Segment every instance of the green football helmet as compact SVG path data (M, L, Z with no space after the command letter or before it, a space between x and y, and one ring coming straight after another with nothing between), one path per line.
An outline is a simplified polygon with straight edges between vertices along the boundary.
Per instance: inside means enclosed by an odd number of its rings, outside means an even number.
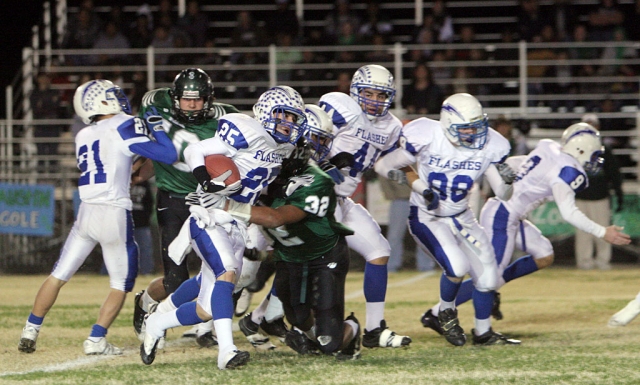
M186 123L198 124L204 122L212 107L214 96L214 87L210 77L206 72L198 68L188 68L180 72L175 78L170 93L173 103L172 114L177 117L179 121ZM185 111L180 108L180 98L191 99L196 99L203 98L204 104L202 110L190 111Z

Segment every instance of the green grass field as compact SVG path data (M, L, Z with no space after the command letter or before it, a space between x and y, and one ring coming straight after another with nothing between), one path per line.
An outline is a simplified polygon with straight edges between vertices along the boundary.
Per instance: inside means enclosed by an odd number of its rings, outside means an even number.
M337 362L332 356L300 357L278 341L273 341L279 348L270 352L260 352L251 347L240 332L234 332L237 347L251 351L252 357L248 366L236 371L219 371L216 364L217 350L201 349L191 340L180 337L185 327L168 332L166 349L160 352L151 367L143 365L138 355L139 344L130 325L133 311L132 294L108 335L109 341L126 350L123 357L88 357L83 354L82 344L97 316L98 309L106 294L108 283L106 276L77 275L63 288L56 304L47 317L34 354L19 353L17 349L20 334L43 276L1 276L0 284L0 384L15 384L324 384L640 384L640 319L625 327L614 329L606 327L608 318L633 298L640 289L640 269L636 266L618 266L611 271L579 271L569 268L551 268L513 282L502 288L502 309L505 319L493 323L494 329L523 341L521 346L474 347L470 342L462 348L453 347L433 331L423 328L419 321L421 314L437 300L439 276L410 272L390 274L387 298L386 319L392 329L412 337L414 341L408 349L363 349L361 360L350 362ZM346 310L354 311L363 324L365 318L361 271L348 275ZM469 303L459 308L462 327L469 333L473 325L473 308ZM140 277L135 291L145 288L150 278ZM255 306L261 298L258 294L253 300Z

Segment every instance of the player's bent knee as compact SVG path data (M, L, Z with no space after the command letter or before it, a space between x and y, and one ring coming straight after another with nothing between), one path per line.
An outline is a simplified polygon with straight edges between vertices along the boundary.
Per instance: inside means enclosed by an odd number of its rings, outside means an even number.
M389 257L387 256L383 257L379 257L366 262L375 265L385 265L388 263Z
M534 260L539 270L547 267L551 265L554 261L554 253L550 255L542 258L539 258Z

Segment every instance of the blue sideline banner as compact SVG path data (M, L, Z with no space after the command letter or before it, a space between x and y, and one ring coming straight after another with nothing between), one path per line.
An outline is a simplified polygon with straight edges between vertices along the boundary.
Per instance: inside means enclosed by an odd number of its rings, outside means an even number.
M547 202L536 209L530 214L529 218L541 231L546 236L555 236L570 235L575 233L575 229L563 219L555 202ZM640 237L640 197L637 195L625 195L624 198L623 210L618 213L612 212L612 223L616 225L624 227L624 232L635 238ZM616 209L615 202L612 211ZM616 201L614 197L613 201Z
M36 185L8 184L0 183L0 233L45 236L53 236L54 218L54 186L50 185Z

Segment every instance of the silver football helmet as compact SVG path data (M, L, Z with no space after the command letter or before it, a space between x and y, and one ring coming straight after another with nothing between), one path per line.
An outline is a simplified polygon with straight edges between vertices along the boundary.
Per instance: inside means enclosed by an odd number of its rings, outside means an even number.
M99 79L87 82L81 85L76 89L73 100L75 113L80 117L85 124L92 124L96 116L123 113L131 114L131 107L128 99L120 87L108 80Z
M472 149L482 149L486 143L489 125L487 116L484 112L480 102L473 96L467 93L458 93L447 98L442 104L440 116L440 122L446 136L453 144Z
M270 135L279 143L287 143L296 144L298 140L303 134L306 121L304 101L299 93L289 86L275 86L264 92L253 107L254 118L259 121ZM289 114L293 115L295 121L289 122L284 118ZM278 130L278 126L288 130L288 134Z
M562 151L572 156L580 162L586 172L591 173L597 173L602 166L603 162L604 147L602 145L599 132L594 127L587 123L581 122L569 126L563 133L561 139Z
M307 118L305 134L308 141L308 144L312 150L311 154L311 158L318 162L322 161L329 153L331 149L334 136L333 133L333 122L327 113L319 106L311 104L305 104L305 113Z
M350 95L360 106L370 120L386 115L393 102L396 91L393 75L384 67L379 65L371 64L360 67L354 74L350 86ZM362 95L362 91L366 89L371 89L384 92L385 96L384 100L368 98Z

